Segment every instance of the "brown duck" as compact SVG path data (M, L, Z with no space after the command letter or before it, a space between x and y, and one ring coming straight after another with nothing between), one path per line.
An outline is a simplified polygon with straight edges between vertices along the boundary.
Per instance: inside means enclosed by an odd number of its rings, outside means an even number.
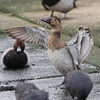
M50 25L52 29L52 33L51 34L46 30L41 28L31 27L20 27L8 29L6 29L7 33L12 37L16 39L18 39L25 42L32 43L42 43L46 45L47 47L47 49L48 55L51 61L59 72L63 75L65 76L68 72L74 69L78 69L79 70L81 69L80 66L83 61L88 55L90 51L93 44L93 39L90 31L89 28L85 27L79 27L79 29L77 31L75 36L68 42L61 42L60 40L62 29L62 27L61 22L59 18L55 16L47 18L42 19L42 20Z

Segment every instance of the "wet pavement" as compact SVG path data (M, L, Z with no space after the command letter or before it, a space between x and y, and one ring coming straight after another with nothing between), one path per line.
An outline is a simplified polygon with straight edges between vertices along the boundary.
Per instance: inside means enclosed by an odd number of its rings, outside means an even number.
M15 97L15 92L14 90L18 83L23 82L29 82L33 83L38 87L41 89L45 89L44 90L49 92L49 96L50 100L72 100L70 96L66 90L58 88L54 88L54 86L58 85L62 82L64 77L57 71L50 61L48 57L47 53L45 49L39 50L41 49L34 49L28 44L26 44L26 49L29 54L30 58L29 65L30 63L30 67L27 67L22 69L18 69L14 70L15 69L9 69L9 70L4 68L4 64L3 66L0 61L0 100L16 100ZM87 99L88 100L100 100L100 75L97 70L96 67L89 64L83 64L82 67L84 71L85 71L89 70L91 74L89 74L93 82L93 88L90 94ZM15 40L11 39L11 38L7 36L4 38L0 38L0 58L4 50L12 46Z

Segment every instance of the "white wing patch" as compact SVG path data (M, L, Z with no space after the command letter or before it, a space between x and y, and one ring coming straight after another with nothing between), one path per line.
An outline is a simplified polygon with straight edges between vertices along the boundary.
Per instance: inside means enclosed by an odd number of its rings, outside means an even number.
M72 57L75 64L77 65L81 64L83 60L87 57L90 51L93 44L93 39L90 32L89 28L83 27L85 28L81 27L80 27L77 32L77 33L71 41L69 41L67 45L71 54Z

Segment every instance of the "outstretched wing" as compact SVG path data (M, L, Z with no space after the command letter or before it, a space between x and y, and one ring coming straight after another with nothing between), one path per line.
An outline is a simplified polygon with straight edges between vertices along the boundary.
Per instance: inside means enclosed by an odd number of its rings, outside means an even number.
M18 28L5 29L6 31L9 35L10 36L13 38L18 39L24 42L31 43L42 43L46 45L47 45L48 40L50 36L50 33L44 29L43 28L31 27L16 27Z
M77 30L77 33L73 38L72 40L68 42L67 46L68 46L70 52L74 62L76 65L80 65L83 61L88 55L90 51L92 46L93 46L93 38L89 29L90 28L84 27L85 28L81 27Z

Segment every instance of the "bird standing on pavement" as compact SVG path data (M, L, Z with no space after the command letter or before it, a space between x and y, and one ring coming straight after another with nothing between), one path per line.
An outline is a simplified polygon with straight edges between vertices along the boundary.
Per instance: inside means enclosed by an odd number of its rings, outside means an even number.
M79 29L77 31L75 36L68 42L64 42L60 41L61 36L62 28L61 22L59 18L55 16L51 17L42 19L42 21L43 21L50 25L52 29L52 33L51 34L46 30L41 28L31 27L20 27L8 29L6 29L7 33L12 37L20 40L23 41L30 43L41 43L46 45L47 47L47 49L48 55L51 61L55 67L61 74L65 76L69 71L77 69L79 70L81 69L80 66L83 61L88 55L90 51L93 44L93 39L90 31L89 28L85 27L79 27Z

